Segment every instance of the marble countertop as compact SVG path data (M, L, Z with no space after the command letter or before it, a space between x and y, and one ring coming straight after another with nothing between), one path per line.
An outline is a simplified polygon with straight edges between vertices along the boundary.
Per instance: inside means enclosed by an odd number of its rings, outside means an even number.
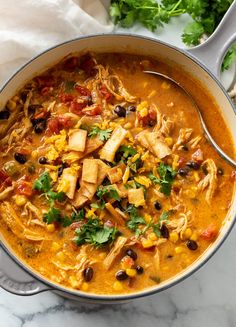
M62 327L66 326L73 327L91 327L95 325L99 327L116 327L120 326L139 327L143 326L148 327L152 326L165 327L232 327L236 326L236 246L235 227L228 238L219 250L202 269L181 283L159 294L120 305L101 305L81 304L64 299L48 291L35 296L21 297L8 293L0 288L0 327L37 327L41 326ZM178 46L183 46L180 36L182 29L188 18L183 16L176 25L175 20L168 28L154 35L150 32L145 32L138 26L134 27L131 32L154 36ZM11 74L10 69L7 75ZM24 63L20 61L18 65Z

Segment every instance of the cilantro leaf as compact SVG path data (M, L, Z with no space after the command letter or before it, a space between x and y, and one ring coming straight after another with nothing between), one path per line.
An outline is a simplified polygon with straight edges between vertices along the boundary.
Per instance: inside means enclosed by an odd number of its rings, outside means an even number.
M222 67L222 71L228 70L233 62L236 60L236 42L229 50L226 55L223 61Z
M129 215L130 216L130 220L127 221L127 226L130 230L135 231L137 231L139 227L139 225L145 225L146 223L146 222L143 217L139 215L138 210L134 205L129 205L126 210L126 211Z
M149 173L148 177L151 179L154 184L158 184L162 187L160 187L160 192L161 192L167 196L169 196L171 191L171 187L175 177L177 173L173 168L168 165L165 165L162 161L157 169L157 170L160 176L160 178L158 178L154 175L151 173Z
M81 245L87 243L91 244L97 247L100 247L113 242L115 239L118 233L117 229L115 227L111 227L111 228L103 224L98 218L93 218L95 219L88 219L88 221L79 228L76 229L76 236L74 240L77 245Z
M184 29L184 31L182 35L182 41L188 45L195 45L199 44L199 41L204 32L204 28L202 24L199 22L194 22L196 21L189 23Z
M128 159L126 158L131 157L133 156L137 153L136 149L135 149L129 145L128 146L124 145L122 145L122 147L121 145L117 151L117 153L120 153L121 154L123 158Z
M36 180L33 185L33 189L40 191L44 193L49 192L52 186L52 180L48 172L45 172L41 175L40 175L39 179Z
M59 209L57 208L50 208L48 212L45 214L44 214L43 218L44 222L46 222L48 224L52 224L54 222L59 222L61 219L61 213Z
M160 232L161 224L164 220L167 225L169 223L168 218L170 214L170 212L166 211L162 213L159 219L158 223L152 225L153 231L158 237L161 237L161 230Z
M115 187L113 187L109 185L107 186L99 186L97 190L96 194L101 200L103 196L106 196L110 198L115 199L115 200L120 201L121 199L116 189L113 188Z
M50 192L49 190L46 194L48 198L54 200L58 200L60 202L64 202L65 200L66 195L65 194L64 192L57 192L59 193L50 190Z
M96 126L93 126L91 130L88 135L89 137L93 137L98 135L98 136L101 141L105 141L109 139L111 135L112 131L112 129L107 129L103 130Z

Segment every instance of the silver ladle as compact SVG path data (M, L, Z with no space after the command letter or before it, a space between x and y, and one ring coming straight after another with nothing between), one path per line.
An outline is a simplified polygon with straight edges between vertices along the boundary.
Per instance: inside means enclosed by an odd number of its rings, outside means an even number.
M202 115L196 103L193 98L189 93L180 83L166 75L155 71L152 71L146 70L142 72L153 75L156 75L166 80L170 81L176 85L180 88L181 88L191 101L196 109L203 129L206 137L208 140L219 154L221 157L234 167L236 167L236 161L229 157L220 147L214 140L209 131L205 123Z

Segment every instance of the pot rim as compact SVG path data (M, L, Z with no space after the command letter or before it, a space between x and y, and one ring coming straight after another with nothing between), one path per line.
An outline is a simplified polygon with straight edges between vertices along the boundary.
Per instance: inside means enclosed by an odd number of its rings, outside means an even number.
M135 293L130 293L122 295L112 295L87 293L60 286L60 285L53 282L36 273L17 256L14 252L9 250L5 242L0 239L0 245L5 252L10 256L12 260L22 268L27 273L37 280L50 287L51 290L60 291L77 297L86 300L107 301L116 302L135 299L156 294L169 288L181 282L201 268L217 251L226 239L231 231L236 221L236 213L231 219L231 220L227 229L222 237L215 246L213 242L213 245L205 251L204 259L199 258L188 268L186 268L178 278L178 274L158 286L154 286ZM129 33L97 33L75 38L69 40L55 45L43 51L29 60L12 74L12 75L3 85L0 90L0 94L17 75L26 67L31 65L37 58L64 45L84 39L88 39L100 37L112 37L116 38L129 37L154 42L165 46L178 52L182 55L188 58L206 72L219 87L230 104L235 116L236 114L236 109L232 101L221 83L206 66L202 62L187 51L187 50L179 48L166 42L150 37ZM191 267L195 265L192 269Z

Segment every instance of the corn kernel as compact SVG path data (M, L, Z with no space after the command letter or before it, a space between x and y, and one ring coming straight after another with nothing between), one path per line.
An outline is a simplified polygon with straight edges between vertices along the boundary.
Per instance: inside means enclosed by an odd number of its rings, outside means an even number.
M191 237L192 233L192 232L191 228L187 228L183 234L183 235L185 239L189 239Z
M174 243L176 243L178 241L179 237L178 233L174 232L171 232L169 236L169 240Z
M117 281L115 281L113 285L113 289L116 291L122 291L123 290L123 286L121 282Z
M170 84L165 81L161 84L161 87L164 89L169 89L170 88Z
M46 225L46 227L47 231L51 233L55 231L55 225L53 224L50 224Z
M91 218L95 217L95 214L96 208L92 208L88 210L85 216L87 217L85 218Z
M27 198L25 196L21 195L16 195L15 200L16 205L18 206L22 206L26 204L27 200Z
M149 234L148 237L149 239L153 241L157 241L158 238L154 232L153 232Z
M55 242L53 242L51 246L51 250L55 252L59 250L61 247L61 245L59 243Z
M179 155L174 155L174 158L172 164L172 168L175 169L179 167Z
M131 122L127 122L124 126L125 129L130 129L132 126Z
M68 280L69 284L70 282L71 287L76 289L79 288L80 283L79 282L76 278L75 276L70 276Z
M198 234L195 232L193 232L190 238L190 240L197 241L198 239Z
M149 248L153 246L154 244L152 240L148 239L144 239L143 241L142 239L142 243L141 241L143 248Z
M166 137L165 139L165 143L166 142L168 146L172 146L173 144L173 139L170 137Z
M31 152L31 155L32 159L37 159L38 157L38 152L39 151L35 150Z
M141 112L139 112L141 117L146 117L148 114L148 109L146 108L144 108L139 111Z
M146 213L144 215L144 220L147 222L145 223L149 223L152 219L151 215Z
M142 156L141 158L143 162L145 160L149 157L149 151L146 151Z
M57 253L56 256L59 260L64 261L65 260L65 256L63 252L61 251Z
M196 170L193 174L196 182L199 182L200 181L200 177L198 172Z
M126 269L126 274L130 277L135 277L137 273L136 270L136 269L135 269L130 268Z
M178 254L182 253L184 251L183 247L179 246L175 248L175 253Z
M85 282L83 282L81 288L82 291L87 291L89 287L89 284Z
M137 107L137 111L141 111L143 109L148 107L148 102L146 101L144 101L140 103Z
M10 110L14 110L16 107L16 102L12 100L9 100L7 103L7 108Z

